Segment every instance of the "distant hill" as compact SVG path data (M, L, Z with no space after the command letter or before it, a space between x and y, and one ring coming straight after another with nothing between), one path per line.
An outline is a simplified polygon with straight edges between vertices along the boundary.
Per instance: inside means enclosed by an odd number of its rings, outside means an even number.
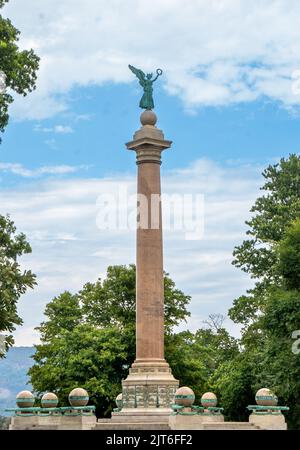
M12 408L16 407L15 400L17 393L23 390L30 390L33 388L28 384L28 378L27 374L28 370L32 365L33 361L31 357L35 351L34 347L13 347L8 352L6 358L0 360L0 415L9 415L4 412L5 408Z

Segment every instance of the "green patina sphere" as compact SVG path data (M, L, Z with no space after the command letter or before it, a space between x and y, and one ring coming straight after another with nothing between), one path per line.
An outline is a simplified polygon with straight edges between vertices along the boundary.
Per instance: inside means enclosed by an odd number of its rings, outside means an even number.
M176 405L187 407L191 407L193 404L195 400L195 395L193 391L193 390L188 387L181 387L176 391L175 396L175 401Z
M215 394L211 392L208 392L204 394L201 399L201 403L204 408L215 407L216 407L218 402L217 398Z
M122 397L122 393L120 394L116 397L116 404L119 409L122 409L123 403Z
M53 393L47 393L45 394L44 394L41 400L41 406L44 408L56 408L58 404L58 397Z
M278 398L277 397L270 389L266 388L263 388L258 391L257 392L255 398L257 405L262 406L277 406L278 402Z
M69 402L71 406L78 407L82 407L87 405L89 401L89 396L86 390L81 388L76 388L72 390L69 395Z
M29 391L22 391L16 395L16 403L19 408L30 408L34 406L35 400L34 395Z

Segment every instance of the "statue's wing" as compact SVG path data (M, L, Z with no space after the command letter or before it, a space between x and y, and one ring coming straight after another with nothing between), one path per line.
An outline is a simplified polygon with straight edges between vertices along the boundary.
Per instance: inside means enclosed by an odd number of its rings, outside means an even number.
M145 74L142 70L138 69L131 65L129 65L129 69L136 75L139 80L141 84L146 80L146 78Z

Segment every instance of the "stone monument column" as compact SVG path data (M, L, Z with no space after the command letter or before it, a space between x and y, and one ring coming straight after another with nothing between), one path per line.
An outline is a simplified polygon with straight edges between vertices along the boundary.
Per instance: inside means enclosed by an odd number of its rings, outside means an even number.
M137 252L136 269L137 273L136 292L136 359L131 368L127 379L123 381L123 406L122 413L132 413L134 408L142 413L170 414L170 405L173 401L175 392L178 387L178 381L174 379L169 366L164 357L164 294L163 271L163 250L161 208L160 196L161 192L160 171L162 151L171 147L172 142L165 140L163 132L156 127L157 117L153 111L147 110L141 114L142 128L135 133L133 140L127 144L127 148L136 152L138 171L138 210L137 233Z
M161 163L161 152L170 146L171 142L160 140L160 142L151 142L151 134L158 138L163 138L157 130L149 128L151 120L155 118L153 112L148 111L143 114L143 120L146 130L135 135L136 140L132 143L128 144L128 148L137 152L138 184L137 188L138 196L137 252L136 261L137 278L136 289L136 362L141 363L164 362L164 299L162 233L162 219L160 198L161 194L160 169ZM139 142L140 135L145 137Z

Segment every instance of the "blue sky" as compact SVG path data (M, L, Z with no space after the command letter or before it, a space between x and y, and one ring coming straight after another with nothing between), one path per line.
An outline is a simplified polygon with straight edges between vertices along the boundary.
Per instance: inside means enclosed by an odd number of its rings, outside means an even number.
M136 169L134 155L124 148L139 126L141 88L127 66L133 64L147 71L161 67L165 74L155 84L155 100L158 125L173 143L172 150L163 153L163 191L168 194L202 194L205 202L205 233L200 241L188 241L182 231L165 230L165 267L180 288L192 296L191 318L185 327L196 330L210 313L226 313L233 300L251 286L249 278L231 265L233 247L244 239L246 228L244 222L263 182L261 172L266 166L291 153L299 153L300 93L296 83L300 77L300 33L299 28L300 6L298 1L269 0L249 2L238 0L211 1L153 0L104 1L92 0L12 0L4 11L22 32L21 47L33 47L42 58L37 90L26 98L16 98L11 110L11 120L0 147L0 214L10 213L20 231L25 231L34 251L23 259L22 264L37 273L38 287L23 297L19 309L25 324L15 333L17 345L30 345L39 339L34 329L41 321L46 303L64 290L77 291L84 283L105 275L108 264L128 264L135 260L135 240L133 230L99 230L96 225L99 195L127 190L134 194ZM227 320L228 329L237 335L237 327Z
M16 121L12 120L6 131L1 151L1 161L8 163L20 163L31 170L43 166L66 165L87 166L77 172L77 176L101 176L123 171L134 172L133 158L126 153L124 143L131 139L133 131L139 126L139 110L138 105L141 94L134 79L131 84L114 84L72 89L68 95L71 106L70 110L45 120ZM185 111L181 101L163 90L163 80L155 91L156 111L159 118L158 126L162 127L166 136L174 141L173 150L164 154L165 164L169 169L187 166L200 157L210 158L221 164L235 161L267 163L274 158L286 156L290 153L299 151L299 128L300 118L290 112L277 102L271 102L264 99L232 106L214 107L202 107L193 113ZM3 178L1 185L5 187L7 183L25 181L17 179L12 180L10 176Z

